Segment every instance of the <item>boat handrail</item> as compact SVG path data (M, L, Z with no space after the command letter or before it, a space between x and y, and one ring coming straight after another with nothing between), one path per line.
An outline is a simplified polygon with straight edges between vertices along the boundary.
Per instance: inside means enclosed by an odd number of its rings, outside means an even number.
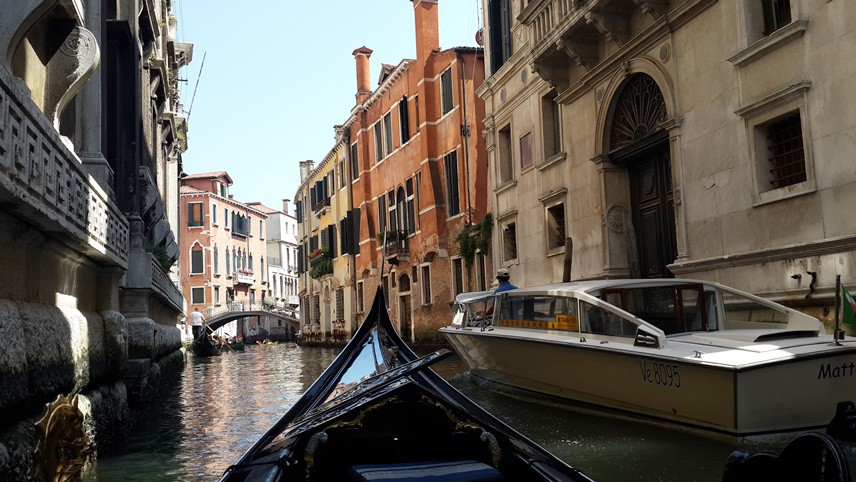
M579 300L601 308L637 325L637 329L643 326L647 334L656 337L660 348L665 347L667 338L664 331L652 324L637 316L614 305L604 301L599 298L584 292L578 292L575 297ZM578 314L581 318L582 313Z

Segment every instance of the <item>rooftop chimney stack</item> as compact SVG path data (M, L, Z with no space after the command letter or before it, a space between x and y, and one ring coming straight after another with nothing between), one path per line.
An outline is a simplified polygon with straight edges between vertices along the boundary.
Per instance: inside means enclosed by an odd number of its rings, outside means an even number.
M282 202L282 210L286 215L290 214L290 204L291 200L289 199L283 199Z
M370 58L373 51L364 46L353 52L356 62L357 86L358 90L356 95L357 103L359 104L366 100L371 95L370 62Z
M300 178L302 183L309 175L312 171L314 167L314 161L310 160L300 162Z
M411 0L414 6L415 16L417 63L424 68L427 62L428 57L436 50L440 49L439 33L438 4L438 0Z

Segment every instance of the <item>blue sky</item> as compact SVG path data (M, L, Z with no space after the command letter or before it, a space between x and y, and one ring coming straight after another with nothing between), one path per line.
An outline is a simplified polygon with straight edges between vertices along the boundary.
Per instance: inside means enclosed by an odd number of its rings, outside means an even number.
M183 87L182 100L186 110L190 108L192 94L203 55L208 53L190 116L188 139L190 148L184 155L184 170L188 173L227 170L235 181L231 193L242 202L260 201L272 207L280 207L282 198L292 198L299 184L299 161L310 159L319 161L334 145L334 126L347 120L356 92L355 61L350 53L364 44L375 51L372 57L372 79L375 83L382 63L397 64L401 59L415 57L415 42L413 8L410 0L373 0L362 2L343 0L312 1L278 0L174 0L174 9L179 23L178 40L195 43L194 60L180 75L189 80ZM440 41L443 48L474 44L480 20L479 0L440 0Z

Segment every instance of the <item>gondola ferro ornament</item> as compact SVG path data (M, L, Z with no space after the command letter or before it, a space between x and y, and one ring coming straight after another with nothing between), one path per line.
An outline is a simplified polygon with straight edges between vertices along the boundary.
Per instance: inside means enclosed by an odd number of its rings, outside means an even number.
M36 423L36 446L34 456L34 462L37 474L37 480L44 482L62 482L79 480L85 463L91 451L89 438L84 429L84 415L79 408L79 395L59 395L54 402L46 404L46 412L42 419Z

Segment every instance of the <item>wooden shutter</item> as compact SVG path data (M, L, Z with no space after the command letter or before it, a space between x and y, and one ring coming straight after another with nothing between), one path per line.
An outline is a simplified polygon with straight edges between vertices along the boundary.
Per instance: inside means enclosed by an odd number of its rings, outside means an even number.
M408 109L408 103L407 98L408 97L404 96L399 103L400 131L401 129L401 141L403 145L406 142L410 139L409 114Z

